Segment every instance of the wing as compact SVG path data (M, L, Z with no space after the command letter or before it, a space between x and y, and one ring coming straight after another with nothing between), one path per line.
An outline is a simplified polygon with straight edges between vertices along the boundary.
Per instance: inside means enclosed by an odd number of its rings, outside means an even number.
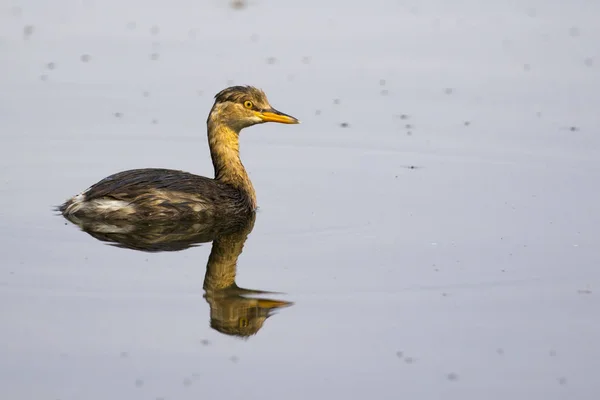
M131 170L120 172L105 178L92 186L84 192L86 201L108 197L125 201L131 201L142 195L157 191L165 191L201 197L208 201L217 201L221 198L228 198L235 197L235 192L230 187L212 179L177 170L148 168Z

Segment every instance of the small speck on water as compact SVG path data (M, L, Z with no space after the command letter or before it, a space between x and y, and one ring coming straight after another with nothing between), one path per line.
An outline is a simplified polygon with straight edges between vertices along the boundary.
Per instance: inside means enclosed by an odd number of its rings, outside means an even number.
M409 124L407 124L406 123L405 128L410 130L411 129L413 128L413 125Z
M558 353L554 350L550 350L549 353L549 354L551 357L555 357L557 354Z
M384 79L380 79L379 84L381 86L385 86L386 84L386 80Z
M398 358L402 358L403 357L403 353L402 351L398 351L397 350L396 355Z
M408 131L405 133L409 136L413 135L412 134L412 131Z
M250 40L253 42L257 42L259 39L259 35L255 33L250 36Z
M446 95L450 95L453 94L454 90L451 88L446 88L445 90L444 88L444 92Z
M589 57L584 60L584 64L588 67L592 67L594 63L594 62L593 58Z
M340 127L345 128L349 127L349 124L346 122L342 122L341 124L340 122Z
M503 39L501 43L503 48L506 49L508 49L512 47L513 43L513 41L509 39Z
M151 123L155 125L158 124L158 120L156 119L154 119L150 122L153 122Z
M52 70L54 70L56 66L54 62L50 62L48 63L47 64L47 69Z
M155 25L151 27L150 32L153 35L158 35L160 32L160 27L156 25Z
M315 115L321 115L321 110L315 110Z
M86 63L90 61L91 60L91 56L87 54L84 54L80 56L80 59L81 61Z
M401 114L397 116L399 117L398 118L402 119L400 120L405 120L409 118L410 117L406 114Z
M143 97L148 97L150 96L150 92L148 91L143 91L142 93Z
M452 373L447 374L447 379L450 381L457 381L459 378L458 374L452 372Z
M581 129L575 126L570 126L568 129L569 131L574 132L578 131Z
M302 63L305 64L309 64L311 61L311 57L309 56L304 56L302 59Z
M127 358L129 357L129 353L127 352L121 352L120 354L120 358Z
M239 360L240 359L236 356L232 356L231 358L230 356L230 361L233 363L237 363Z
M496 352L498 355L502 355L504 354L504 350L502 348L498 348L496 351Z
M137 24L135 23L137 22L132 21L128 23L127 22L126 28L130 30L132 30L136 29Z
M187 378L184 378L183 382L183 386L187 387L191 386L192 382L192 380L191 379L186 377Z
M387 96L389 93L390 92L386 89L384 89L380 91L380 94L383 96Z
M562 377L558 379L558 383L561 385L566 385L567 383L567 379L566 377Z
M579 294L583 294L584 295L588 294L592 294L592 291L588 289L580 289L576 292Z
M471 125L471 122L469 121L465 121L464 124L464 126L468 126L467 127Z
M405 363L410 364L414 363L416 360L412 357L407 357L404 359Z
M48 77L48 75L44 74L43 73L40 77L41 80L45 82L47 81Z
M526 64L523 65L524 72L525 71L527 72L531 70L531 65L526 63Z
M577 37L580 36L580 29L578 27L572 26L574 27L569 28L569 36L573 37Z
M150 59L150 60L154 61L158 60L160 56L159 53L151 53L149 57Z
M338 105L341 103L341 100L337 98L333 100L333 104Z
M210 341L206 339L202 339L200 342L201 344L205 346L209 346L210 345Z
M266 59L266 63L270 65L273 65L277 63L277 59L274 57L269 57Z
M141 379L136 379L135 381L135 385L137 388L141 388L144 384L144 381Z
M115 112L114 115L116 118L120 118L123 117L123 113L119 112Z
M202 96L204 94L203 90L197 90L196 92L198 96Z
M32 25L25 25L23 29L23 34L26 40L27 39L34 33L34 26Z
M239 10L243 9L247 7L247 2L244 0L231 0L230 3L230 7L236 10Z

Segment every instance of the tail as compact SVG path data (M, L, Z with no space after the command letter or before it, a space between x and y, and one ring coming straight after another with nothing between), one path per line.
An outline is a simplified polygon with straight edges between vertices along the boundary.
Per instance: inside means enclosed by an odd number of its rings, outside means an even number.
M68 207L68 206L70 202L68 201L58 206L55 206L53 209L54 211L59 212L62 214L64 214L64 213Z
M60 212L64 216L71 215L77 212L83 205L85 198L84 194L80 194L69 199L62 204L54 208L54 210Z

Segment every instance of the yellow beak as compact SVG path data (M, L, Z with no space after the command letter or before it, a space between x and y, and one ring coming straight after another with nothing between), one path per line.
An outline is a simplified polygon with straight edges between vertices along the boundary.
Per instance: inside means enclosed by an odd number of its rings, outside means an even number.
M267 299L257 299L258 306L261 308L267 308L271 309L276 308L280 308L287 307L293 305L293 303L284 301Z
M271 108L271 109L256 112L259 118L260 118L265 122L275 122L287 124L297 124L301 122L299 120L289 115L283 113Z

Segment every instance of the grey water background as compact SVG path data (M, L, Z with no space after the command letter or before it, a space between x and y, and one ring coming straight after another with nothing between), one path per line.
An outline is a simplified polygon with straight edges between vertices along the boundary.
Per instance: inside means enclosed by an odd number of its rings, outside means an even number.
M77 1L5 0L0 3L0 343L0 399L145 399L250 398L593 399L600 395L600 268L600 46L600 2L592 1L302 1ZM241 155L257 190L260 210L237 267L240 286L286 293L278 297L296 303L268 319L257 334L244 341L212 330L202 286L210 244L174 253L150 254L106 246L54 214L52 207L111 173L131 168L165 167L212 175L204 125L214 93L231 84L252 84L265 90L273 106L302 120L299 126L263 125L242 131Z

